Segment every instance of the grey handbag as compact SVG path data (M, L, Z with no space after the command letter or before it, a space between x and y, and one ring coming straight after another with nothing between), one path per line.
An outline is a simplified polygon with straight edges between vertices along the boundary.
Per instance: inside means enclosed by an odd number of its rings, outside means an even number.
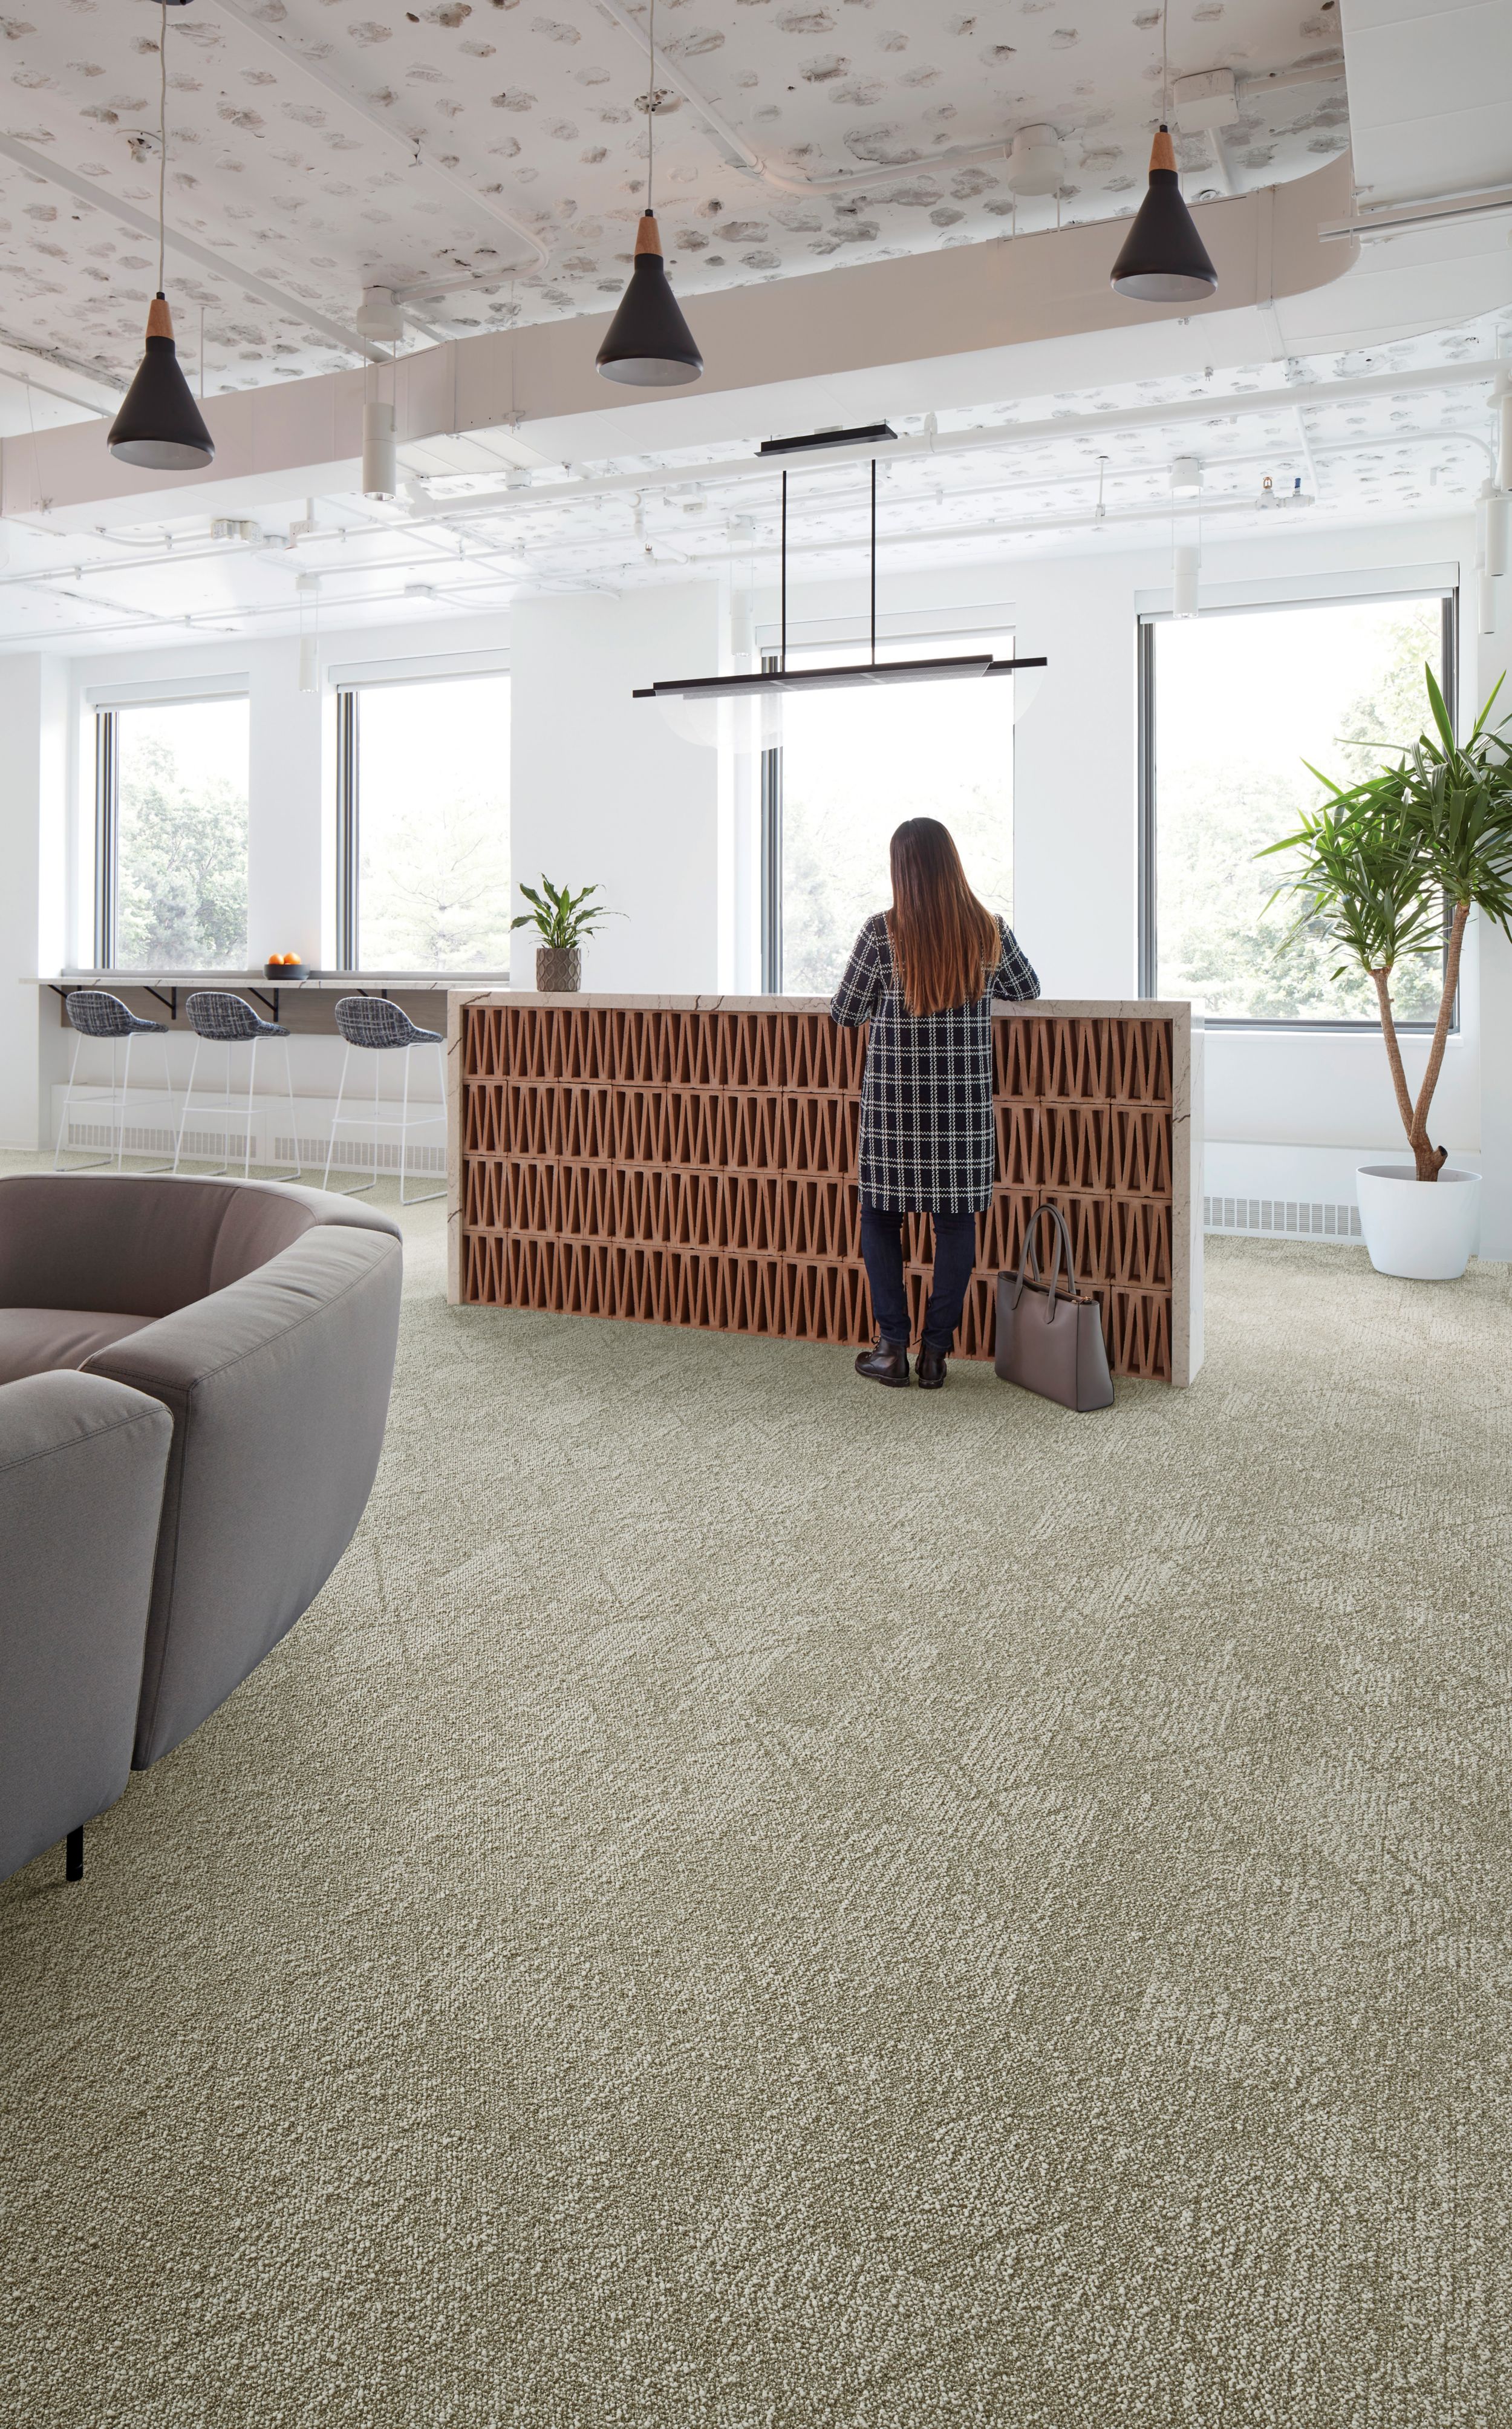
M1060 1208L1043 1200L1030 1218L1017 1273L1001 1272L996 1281L995 1375L1079 1413L1110 1407L1114 1396L1098 1304L1090 1293L1077 1290L1070 1231ZM1041 1273L1037 1246L1039 1224L1049 1215L1057 1232L1048 1283Z

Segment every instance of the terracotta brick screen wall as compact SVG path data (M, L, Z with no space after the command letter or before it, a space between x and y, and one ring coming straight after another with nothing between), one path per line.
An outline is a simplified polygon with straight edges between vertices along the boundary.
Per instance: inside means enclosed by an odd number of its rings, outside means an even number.
M855 1182L863 1033L837 1030L820 1009L699 1009L454 1000L456 1296L462 1302L616 1317L847 1346L872 1339ZM1081 1277L1100 1299L1114 1371L1170 1380L1172 1365L1174 1058L1170 1019L1118 1014L1086 1018L1049 1013L994 1021L998 1188L978 1227L978 1257L956 1351L970 1358L993 1356L994 1277L1019 1258L1026 1220L1043 1197L1067 1214ZM925 1220L907 1225L908 1278L915 1335L928 1284Z

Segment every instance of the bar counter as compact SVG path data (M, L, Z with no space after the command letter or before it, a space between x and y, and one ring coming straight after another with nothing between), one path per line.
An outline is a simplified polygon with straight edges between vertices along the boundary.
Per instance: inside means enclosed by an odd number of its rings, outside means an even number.
M846 1347L872 1340L855 1181L864 1031L836 1029L825 1000L792 997L555 995L476 987L449 995L449 1296L452 1302L606 1316ZM992 1205L978 1219L978 1258L955 1349L958 1357L992 1358L996 1273L1018 1263L1027 1220L1043 1198L1061 1207L1073 1233L1080 1280L1098 1297L1115 1374L1188 1384L1202 1361L1201 1020L1187 1002L1039 1000L993 1006L997 1180ZM914 1336L928 1286L927 1221L912 1218L905 1236Z

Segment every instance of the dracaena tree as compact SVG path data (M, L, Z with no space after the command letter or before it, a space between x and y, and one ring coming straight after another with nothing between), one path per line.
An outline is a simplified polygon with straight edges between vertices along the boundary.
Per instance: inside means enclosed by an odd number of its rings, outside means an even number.
M1512 936L1512 748L1503 736L1509 719L1490 723L1499 680L1464 744L1457 743L1440 686L1424 667L1433 727L1371 777L1346 787L1311 768L1328 798L1266 852L1292 854L1291 866L1274 897L1291 897L1297 911L1289 936L1321 930L1342 957L1334 978L1353 960L1373 983L1396 1099L1420 1181L1435 1181L1448 1150L1430 1142L1428 1121L1454 1011L1465 933L1471 909ZM1404 1066L1391 999L1392 971L1407 958L1442 954L1442 989L1423 1077L1414 1099Z

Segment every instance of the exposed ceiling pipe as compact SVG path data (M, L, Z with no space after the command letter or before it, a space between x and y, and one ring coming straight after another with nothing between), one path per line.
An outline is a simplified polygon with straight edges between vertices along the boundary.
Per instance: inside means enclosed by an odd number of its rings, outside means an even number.
M1114 523L1163 522L1181 513L1260 513L1259 501L1254 496L1215 499L1210 489L1192 504L1162 496L1110 508L1101 516L1094 510L1022 518L1011 523L991 517L880 536L883 547L922 547L939 539L961 539L965 537L1013 537L1024 532L1070 532ZM1388 438L1356 438L1352 439L1325 439L1317 452L1323 456L1346 456L1389 447L1426 447L1464 438L1486 453L1486 443L1469 430L1412 430ZM567 576L556 576L539 567L539 543L534 556L527 556L523 549L499 549L483 540L461 559L461 567L501 563L512 566L516 577L546 584ZM411 573L421 566L436 566L433 556L378 556L351 564L320 565L320 576L335 581L366 581L376 573ZM106 570L127 570L98 566L75 566L69 576L48 576L44 573L0 573L0 591L12 587L40 587L43 590L58 590L66 581L83 581ZM224 558L238 554L231 547L179 547L138 559L141 567L204 563L208 558ZM790 542L789 554L835 554L860 545L846 536ZM198 617L158 617L151 607L127 607L111 600L99 600L103 607L117 607L117 613L164 624L182 624ZM271 606L199 609L199 619L230 615L291 615L291 607ZM560 537L543 545L556 550L605 546L602 532L586 532L581 537ZM727 551L715 546L703 554L676 553L681 564L724 564ZM1011 488L1035 488L1060 481L1091 481L1088 471L1046 474L1046 481L1017 481ZM777 551L777 541L742 542L732 556L767 556ZM1267 456L1224 456L1208 461L1208 471L1267 461ZM816 504L813 496L800 503L812 513L832 513L853 502L831 498ZM83 604L95 604L91 594L68 589L65 594ZM346 536L337 526L315 536L335 541ZM406 529L401 523L381 526L398 539ZM495 576L472 587L496 587L508 576ZM984 486L962 496L992 496L996 491ZM420 532L412 536L430 550L437 544ZM1290 510L1283 492L1272 513ZM636 522L633 537L641 548L644 522ZM348 598L338 604L362 604L362 598ZM368 598L388 598L388 593L371 593ZM263 561L275 561L261 551ZM667 553L663 534L663 556Z
M191 259L209 273L242 289L279 311L320 330L334 343L372 362L386 361L389 357L354 332L183 233L168 226L164 233L168 250ZM8 157L38 179L58 186L93 207L121 221L156 244L158 233L157 221L114 194L107 184L76 175L41 152L8 136L0 134L0 155Z
M1321 240L1356 240L1367 242L1439 229L1479 224L1512 214L1512 187L1507 186L1386 206L1343 221L1321 223L1317 231Z
M320 62L294 46L286 34L242 0L211 0L211 4L334 97L388 140L403 149L413 164L422 167L430 178L491 223L507 230L528 248L534 258L533 267L544 268L550 260L550 248L520 220L449 169L417 137L409 135L378 107L353 90Z
M1499 367L1488 359L1403 372L1194 398L949 433L931 432L848 448L826 449L813 459L813 469L843 464L902 462L933 455L1040 445L1074 437L1098 443L1107 432L1211 421L1364 401L1379 397L1490 384ZM753 455L665 469L535 483L531 488L436 502L413 511L412 520L462 520L476 516L537 510L543 505L637 489L673 489L694 484L725 487L772 475Z

